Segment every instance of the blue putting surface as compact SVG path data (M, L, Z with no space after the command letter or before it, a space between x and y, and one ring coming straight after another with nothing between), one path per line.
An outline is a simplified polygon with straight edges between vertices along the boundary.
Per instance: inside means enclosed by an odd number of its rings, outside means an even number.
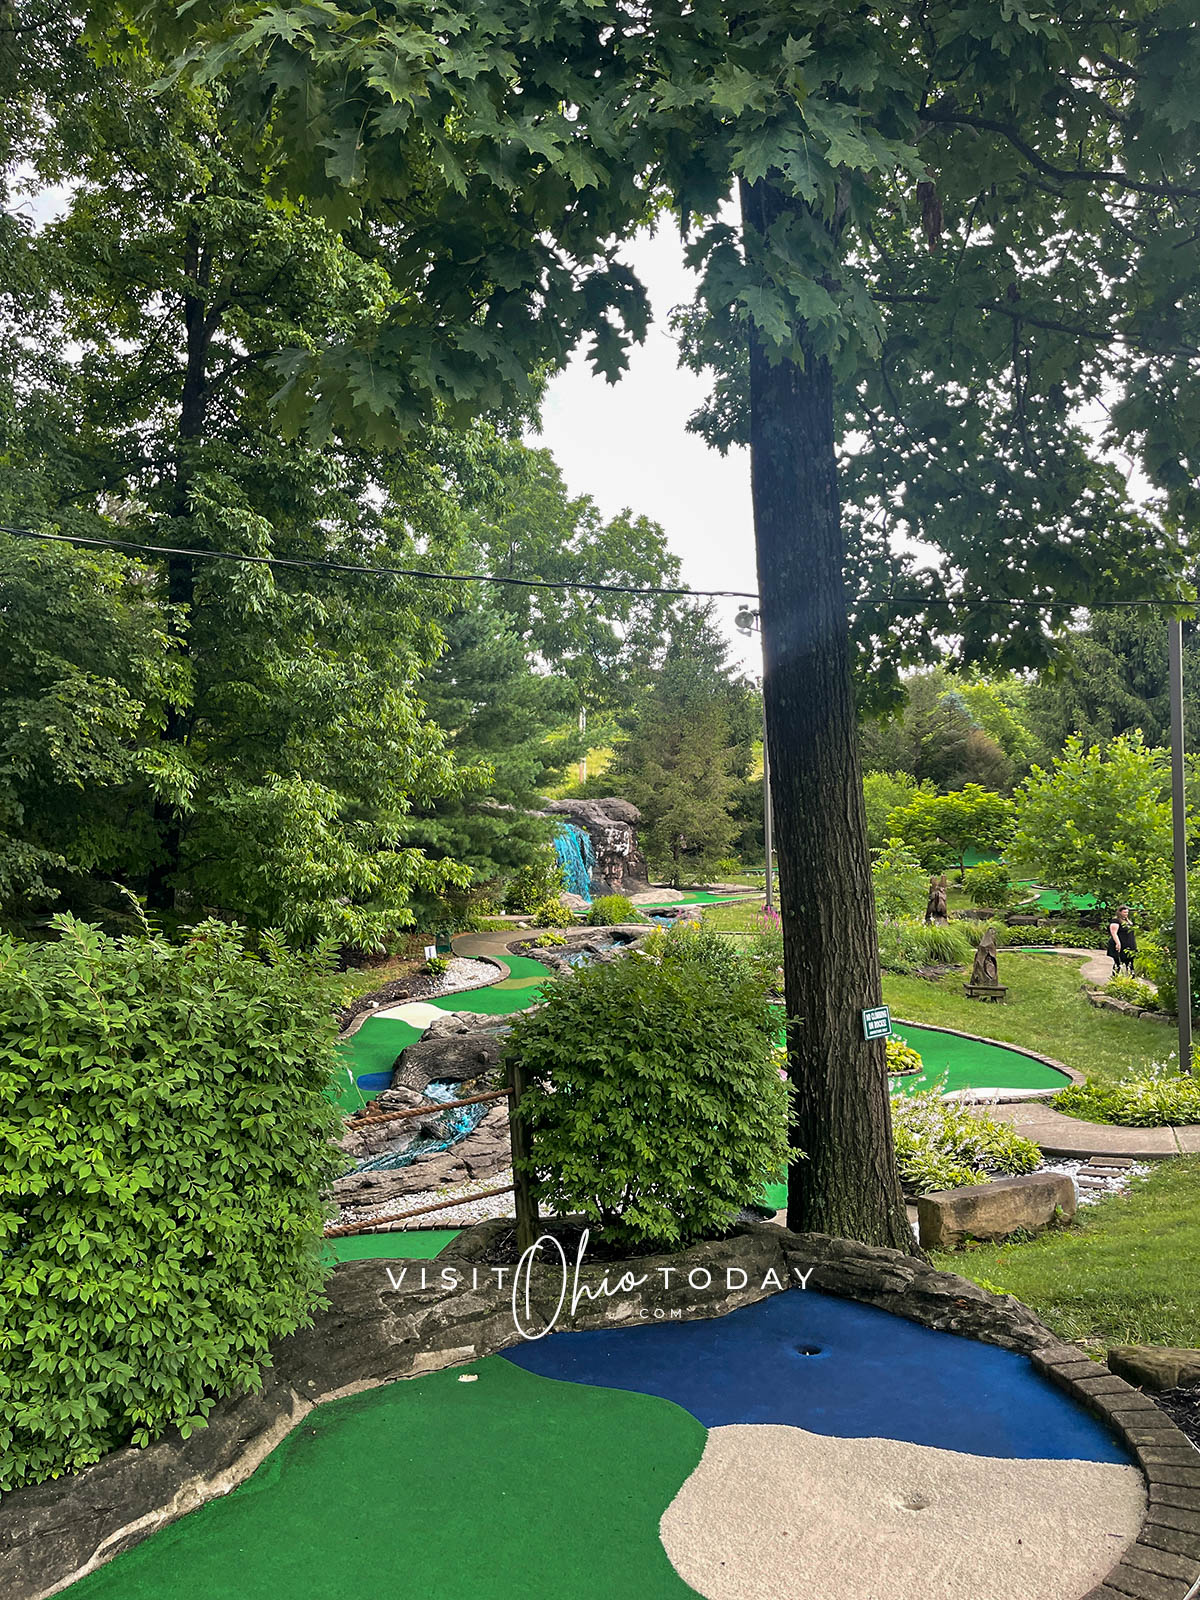
M1104 1426L1036 1373L1025 1357L970 1339L933 1330L872 1307L797 1287L715 1319L554 1334L503 1352L507 1359L546 1378L660 1396L677 1404L710 1428L733 1424L782 1424L843 1438L886 1438L982 1456L1013 1459L1075 1459L1128 1466L1131 1458Z

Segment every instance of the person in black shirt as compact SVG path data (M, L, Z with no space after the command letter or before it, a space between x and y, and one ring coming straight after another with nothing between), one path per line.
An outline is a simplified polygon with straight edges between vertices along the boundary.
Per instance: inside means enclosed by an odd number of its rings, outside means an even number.
M1113 978L1124 969L1128 975L1132 975L1137 948L1136 934L1130 920L1130 909L1126 906L1120 906L1108 929L1109 935L1107 953L1113 963Z

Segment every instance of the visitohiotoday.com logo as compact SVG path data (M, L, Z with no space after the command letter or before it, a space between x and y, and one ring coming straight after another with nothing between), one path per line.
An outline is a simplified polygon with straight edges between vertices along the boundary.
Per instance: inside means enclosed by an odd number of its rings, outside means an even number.
M522 1339L534 1341L553 1331L565 1312L573 1320L581 1304L634 1295L651 1283L665 1295L703 1294L711 1291L738 1292L750 1288L750 1275L744 1268L729 1264L715 1274L706 1267L659 1266L641 1275L626 1267L613 1281L607 1272L594 1284L581 1279L590 1232L584 1229L572 1264L562 1243L554 1235L542 1234L522 1255L515 1265L430 1268L428 1264L385 1267L392 1290L456 1292L467 1289L477 1292L492 1280L500 1292L509 1291L514 1328ZM543 1323L532 1302L534 1271L545 1248L547 1268L557 1267L560 1288L552 1315ZM642 1305L633 1310L630 1320L681 1320L682 1306ZM790 1287L774 1267L766 1269L756 1287L761 1294ZM802 1271L795 1266L790 1270L796 1285L805 1290L815 1267Z

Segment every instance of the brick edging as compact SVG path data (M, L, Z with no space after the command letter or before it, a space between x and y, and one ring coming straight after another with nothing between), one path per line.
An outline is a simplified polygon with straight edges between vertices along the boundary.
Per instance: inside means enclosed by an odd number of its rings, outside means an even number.
M1069 1084L1061 1087L1082 1086L1087 1082L1086 1076L1054 1058L1008 1042L946 1026L898 1017L894 1020L902 1025L916 1027L998 1047L1026 1057L1063 1073L1069 1080ZM1007 1095L1002 1091L994 1097L996 1103L1011 1103L1036 1100L1049 1100L1062 1091L1058 1087L1042 1090L1030 1091Z
M398 1380L475 1360L517 1343L506 1295L485 1282L458 1298L435 1285L398 1287L380 1260L340 1264L329 1284L329 1304L309 1326L274 1347L262 1390L217 1402L206 1426L183 1438L173 1430L143 1449L122 1448L77 1474L11 1493L0 1504L0 1557L9 1583L6 1600L46 1600L151 1533L242 1483L316 1405ZM666 1256L585 1265L581 1282L652 1272L655 1263L671 1263L677 1273L707 1265L716 1279L729 1264L751 1269L758 1282L732 1288L709 1284L681 1313L687 1318L718 1316L779 1291L761 1275L770 1267L784 1285L803 1272L815 1289L890 1312L935 1329L977 1339L1028 1356L1036 1369L1101 1419L1127 1444L1146 1480L1148 1508L1138 1535L1105 1579L1085 1600L1187 1600L1200 1575L1200 1455L1152 1400L1054 1336L1027 1307L910 1255L817 1234L795 1234L767 1223L746 1223L730 1236ZM640 1306L659 1305L666 1289L582 1304L573 1325L600 1327L629 1322ZM468 1228L437 1259L437 1266L470 1267L487 1259L489 1238L512 1225L500 1222ZM536 1312L544 1322L558 1292L548 1277L532 1284Z
M1031 1354L1034 1367L1106 1423L1127 1444L1147 1482L1147 1511L1137 1538L1102 1582L1086 1595L1083 1600L1189 1600L1200 1584L1200 1453L1150 1397L1088 1359L1073 1345L1057 1343Z

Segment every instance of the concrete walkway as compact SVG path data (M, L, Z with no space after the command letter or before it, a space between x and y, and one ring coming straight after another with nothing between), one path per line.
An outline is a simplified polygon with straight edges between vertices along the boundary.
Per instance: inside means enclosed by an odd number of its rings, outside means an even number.
M1092 1123L1065 1115L1043 1101L1026 1101L983 1108L996 1120L1008 1123L1019 1133L1034 1140L1047 1155L1071 1159L1103 1154L1138 1160L1156 1160L1181 1154L1200 1153L1200 1126L1139 1128Z
M980 1108L997 1120L1007 1122L1023 1135L1035 1141L1046 1155L1069 1159L1085 1159L1092 1155L1107 1155L1142 1161L1163 1159L1181 1154L1200 1153L1200 1126L1139 1128L1094 1123L1062 1114L1045 1101L1023 1101ZM1088 982L1102 988L1111 978L1112 960L1102 952L1083 951L1069 947L1045 947L1037 952L1069 956L1079 961L1081 976Z

